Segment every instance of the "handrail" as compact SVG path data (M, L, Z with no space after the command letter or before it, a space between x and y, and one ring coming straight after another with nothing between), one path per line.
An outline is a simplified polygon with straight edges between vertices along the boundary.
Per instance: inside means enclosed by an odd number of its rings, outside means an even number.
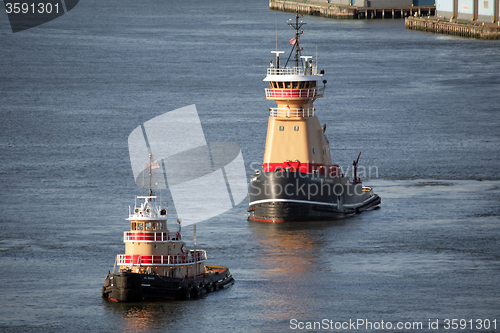
M317 67L313 65L312 67L305 67L307 68L299 67L292 67L278 68L270 67L272 68L267 68L267 75L317 75Z
M310 117L314 116L315 110L315 108L308 108L304 109L298 108L271 108L269 109L270 113L270 117Z
M305 89L293 89L289 88L285 89L265 88L266 97L277 97L275 98L291 97L304 98L319 97L323 96L324 90L324 86L319 88Z
M170 232L130 232L124 231L124 242L140 241L144 242L148 242L157 241L155 242L163 241L180 240L181 238L180 233Z
M117 265L123 266L127 265L134 266L165 266L182 265L189 264L197 262L201 262L207 260L206 250L196 250L196 254L194 250L190 250L187 254L169 255L133 255L121 254L117 255Z

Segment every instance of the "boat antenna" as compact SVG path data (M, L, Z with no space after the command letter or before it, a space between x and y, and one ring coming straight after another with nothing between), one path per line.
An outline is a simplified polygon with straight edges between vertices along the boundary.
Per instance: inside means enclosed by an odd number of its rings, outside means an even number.
M302 63L301 57L300 59L301 54L300 43L300 37L301 31L299 31L302 26L306 24L302 21L299 22L299 12L297 7L296 12L295 22L294 22L290 19L288 23L288 25L294 28L295 30L295 37L289 41L289 43L294 46L293 47L285 65L285 68L288 63L294 50L295 50L295 55L294 59L296 67L299 67L299 59Z
M358 179L357 174L357 167L361 153L362 152L360 152L356 160L354 161L353 159L354 173L354 181L355 185L356 183L360 183L360 179Z
M148 196L152 196L152 155L150 151L149 156L149 187Z
M275 19L275 36L276 50L277 52L277 39L278 41L277 34L277 19Z

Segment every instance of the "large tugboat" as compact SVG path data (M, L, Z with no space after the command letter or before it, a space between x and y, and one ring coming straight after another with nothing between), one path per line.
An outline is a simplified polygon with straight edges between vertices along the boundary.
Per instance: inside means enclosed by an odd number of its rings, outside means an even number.
M290 20L288 24L295 29L295 37L290 40L292 49L284 66L280 65L280 55L284 51L272 51L277 57L271 63L264 81L268 82L270 87L265 89L266 98L277 102L277 107L268 109L270 112L262 172L257 170L250 180L249 193L249 220L272 222L324 220L343 218L378 206L382 199L369 187L363 186L356 172L359 158L354 162L354 177L352 181L341 173L339 165L333 164L330 153L329 142L325 135L326 125L321 126L312 103L318 98L322 98L327 80L322 80L324 70L319 71L311 56L302 56L300 44L301 27L306 23L299 21L298 11L294 20Z
M129 211L130 231L124 232L125 254L117 254L113 272L108 272L102 291L102 296L109 300L119 302L129 302L197 298L203 294L230 286L234 281L228 268L222 266L204 265L207 258L206 251L198 249L189 250L181 237L181 221L178 219L179 226L177 232L170 232L167 227L167 207L157 203L158 197L154 195L150 189L147 196L137 196L133 210ZM115 274L116 266L120 267Z

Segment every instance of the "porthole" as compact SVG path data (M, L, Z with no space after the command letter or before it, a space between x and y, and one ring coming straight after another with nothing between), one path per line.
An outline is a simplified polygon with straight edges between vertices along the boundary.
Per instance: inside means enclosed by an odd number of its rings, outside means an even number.
M284 126L279 126L279 131L284 131Z
M316 150L317 149L313 148L313 153L316 154Z
M299 130L299 126L294 126L294 131L298 131Z

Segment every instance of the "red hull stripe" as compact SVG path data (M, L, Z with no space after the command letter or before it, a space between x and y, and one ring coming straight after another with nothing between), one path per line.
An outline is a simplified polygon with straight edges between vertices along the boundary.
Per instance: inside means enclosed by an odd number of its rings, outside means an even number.
M324 175L328 173L331 177L336 177L340 176L340 167L337 165L327 165L315 163L286 162L280 163L265 163L263 166L263 172L270 172L282 170L283 171L289 171L294 172L296 171L304 173L312 173L317 170L319 174Z

